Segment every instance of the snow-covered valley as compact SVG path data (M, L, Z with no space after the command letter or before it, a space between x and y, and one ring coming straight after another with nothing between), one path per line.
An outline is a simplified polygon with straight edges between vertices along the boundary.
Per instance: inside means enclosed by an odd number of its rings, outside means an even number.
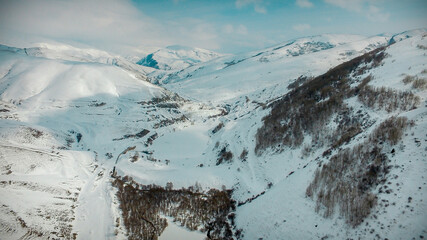
M399 34L368 37L352 35L325 35L296 39L263 50L237 55L223 55L205 50L173 47L153 53L156 66L146 58L137 64L102 51L64 46L43 45L26 49L0 46L0 239L139 239L164 239L175 231L184 231L182 236L218 239L416 239L427 237L427 207L425 174L427 170L427 30L416 30ZM338 159L347 151L353 152L341 165ZM351 193L362 199L359 205L358 199L344 198ZM176 222L165 228L165 220ZM142 231L137 226L146 224Z

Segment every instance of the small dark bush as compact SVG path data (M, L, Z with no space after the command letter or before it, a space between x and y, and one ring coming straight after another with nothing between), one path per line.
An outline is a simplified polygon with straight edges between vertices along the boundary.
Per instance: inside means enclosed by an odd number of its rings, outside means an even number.
M223 147L221 151L219 152L217 161L216 165L219 165L223 163L224 162L231 162L232 158L233 158L233 154L232 152L227 150L227 147Z
M39 130L32 128L28 128L29 131L33 137L38 138L42 136L43 134L43 132Z
M224 125L222 122L218 124L212 131L213 135L214 134L221 130L224 126Z
M247 159L248 151L245 147L245 149L243 149L239 157L240 160L242 161L246 161Z

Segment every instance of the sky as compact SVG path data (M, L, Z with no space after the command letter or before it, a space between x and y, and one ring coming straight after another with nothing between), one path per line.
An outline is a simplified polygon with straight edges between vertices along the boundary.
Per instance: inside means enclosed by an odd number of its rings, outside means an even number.
M0 0L0 44L19 47L29 47L42 42L64 43L80 47L91 47L123 55L142 55L161 47L172 45L182 45L203 48L222 53L237 53L265 48L291 39L327 33L354 34L369 36L385 33L397 33L407 30L419 28L427 28L427 0Z

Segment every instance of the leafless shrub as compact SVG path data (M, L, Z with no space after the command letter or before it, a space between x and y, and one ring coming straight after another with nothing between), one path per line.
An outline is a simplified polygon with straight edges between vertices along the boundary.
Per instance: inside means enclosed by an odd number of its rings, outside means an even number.
M144 129L139 132L135 134L127 134L122 137L123 138L116 138L112 140L115 141L122 140L130 138L134 138L138 139L143 137L149 133L150 131L146 129Z
M407 75L403 78L402 82L406 85L413 82L416 78L416 76Z
M289 84L287 88L289 89L293 89L300 86L300 85L304 83L312 80L313 78L314 77L309 77L302 75L295 80L295 81L290 84Z
M423 50L427 50L427 46L426 46L419 44L418 43L417 48Z
M212 134L214 134L221 130L224 126L225 125L221 122L212 130Z
M232 152L227 150L227 147L223 147L220 152L219 152L217 161L216 165L219 165L223 163L224 162L231 162L232 158L233 158L233 154Z
M32 128L28 128L28 129L30 133L33 137L38 138L42 136L43 134L43 132L39 130Z
M138 161L139 157L139 153L137 152L135 152L135 153L130 159L131 162L133 163L137 161Z
M427 89L427 79L416 77L418 76L412 76L408 75L402 80L405 85L412 83L412 88L415 89L421 89L419 90ZM425 74L427 73L427 69L424 69L421 73L421 74Z
M71 145L76 141L72 138L68 137L64 140L66 140L66 146L69 148L71 148Z
M369 140L372 143L376 144L380 143L384 143L384 142L390 145L394 145L398 143L398 142L401 138L406 127L414 125L415 124L411 121L407 121L409 120L405 117L391 117L380 124L378 128L374 130L372 134L370 135Z
M305 158L309 156L310 156L311 152L311 144L308 143L304 144L304 145L301 151L301 153L302 157Z
M372 79L373 78L372 75L368 75L370 76L365 77L362 81L358 86L358 88L359 90L364 88Z
M88 105L91 107L99 107L104 106L107 104L104 102L100 102L100 103L95 101L92 103Z
M385 110L388 112L392 112L398 110L406 111L408 110L415 109L418 104L420 100L419 97L408 91L397 91L393 89L383 87L377 88L370 86L365 86L359 93L358 98L362 103L371 108L378 110Z
M155 133L151 135L147 140L145 144L146 147L148 147L148 146L153 144L154 140L156 140L158 137L158 133Z
M353 137L362 132L362 130L359 124L357 123L347 128L337 128L339 133L336 134L336 136L339 136L339 139L333 143L332 147L335 148L336 148L341 145L350 141Z
M181 115L181 117L177 118L166 119L162 120L159 122L154 124L153 127L155 129L162 127L168 126L179 122L184 122L188 120L188 119L185 115Z
M419 78L415 79L412 83L412 88L417 89L422 89L420 90L427 89L427 79Z
M242 161L246 161L247 159L248 151L245 147L245 149L243 149L239 157L240 160Z

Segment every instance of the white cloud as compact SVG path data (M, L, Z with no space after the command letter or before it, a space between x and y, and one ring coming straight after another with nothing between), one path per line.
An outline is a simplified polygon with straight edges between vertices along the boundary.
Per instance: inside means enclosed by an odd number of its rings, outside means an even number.
M295 26L294 24L293 29L299 32L302 32L310 29L312 27L308 24L298 24L296 25Z
M123 54L130 54L141 47L162 47L174 44L190 45L210 49L218 49L221 40L215 26L204 21L195 19L177 19L172 23L151 18L145 15L132 4L130 0L75 0L71 1L41 0L33 0L29 1L18 0L14 1L1 1L0 14L0 43L13 46L24 47L29 47L41 42L61 42L76 46L91 47Z
M238 9L240 9L249 5L254 5L254 10L259 13L266 14L267 12L267 10L264 5L263 0L236 0L235 4Z
M254 10L259 13L266 14L267 12L266 8L263 6L255 4Z
M390 15L389 13L385 13L381 11L378 7L371 5L368 10L366 14L367 17L372 21L376 22L376 21L380 22L384 22L388 21Z
M241 24L236 27L230 24L226 24L223 28L223 32L227 34L231 34L246 35L248 34L248 31L245 25Z
M347 10L350 11L359 13L363 15L369 19L370 20L376 22L386 22L389 18L390 14L386 12L382 12L384 11L375 5L376 4L382 2L381 0L324 0L325 2Z
M107 0L103 1L88 1L84 0L66 1L40 0L24 1L4 1L0 10L0 32L2 32L1 41L7 42L14 38L25 39L30 43L47 39L58 40L67 39L65 40L89 44L97 42L100 45L141 44L145 42L149 43L153 43L159 39L158 23L154 20L144 15L136 9L130 2L126 1Z
M234 33L234 29L233 25L229 24L226 24L223 29L223 32L227 34L231 34Z
M324 0L325 2L339 7L350 11L360 12L364 3L367 0Z
M245 26L241 24L237 27L236 33L242 35L246 35L248 34L248 30L247 30L246 26Z
M310 8L314 6L312 2L309 1L311 0L297 0L296 2L296 6L297 5L302 8Z

